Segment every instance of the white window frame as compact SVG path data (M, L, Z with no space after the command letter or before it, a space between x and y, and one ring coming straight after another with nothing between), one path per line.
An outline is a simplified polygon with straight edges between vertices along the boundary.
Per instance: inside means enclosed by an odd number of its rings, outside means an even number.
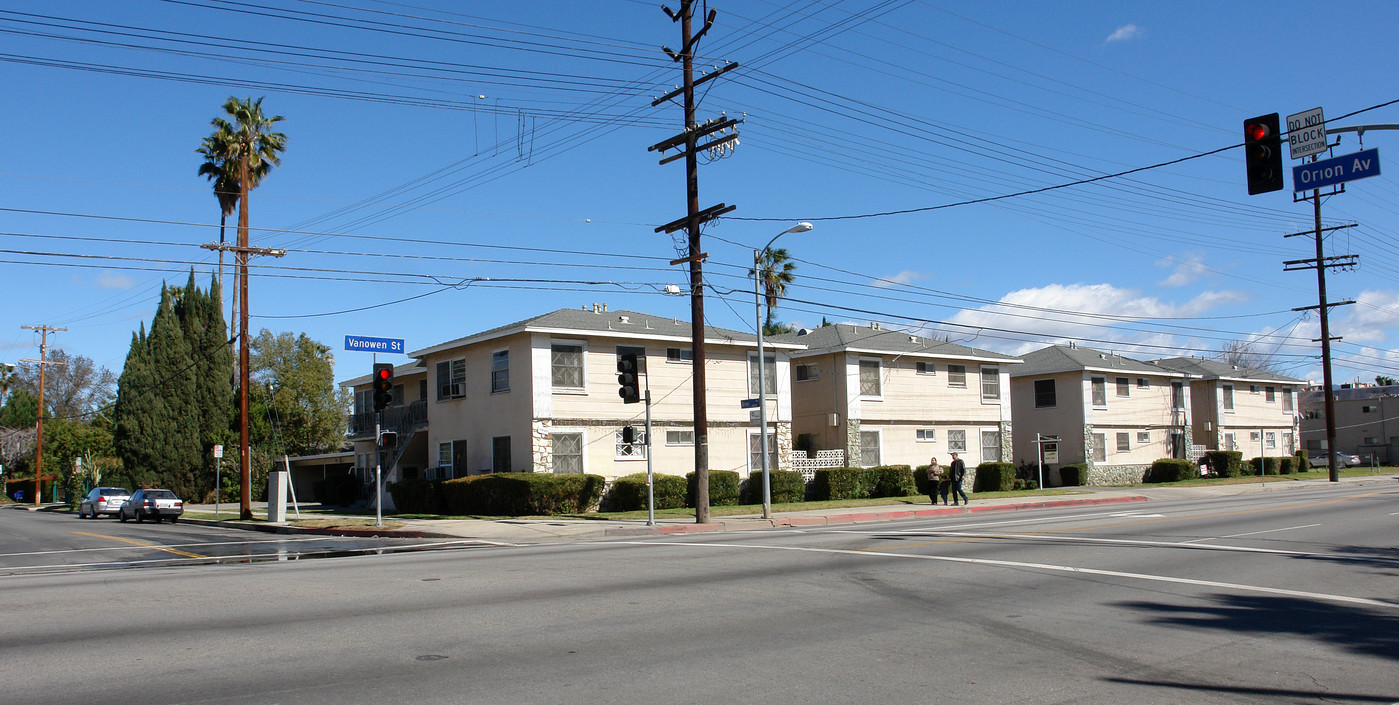
M795 378L797 382L802 382L815 381L819 379L819 369L816 363L803 363L795 365Z
M861 460L861 467L875 467L881 465L883 457L882 436L882 429L866 429L862 428L859 432L860 436ZM865 447L864 439L867 434L872 434L878 439L875 445L879 458L876 462L869 462L864 451Z
M1149 431L1139 431L1136 435L1136 442L1138 446L1149 444L1151 442L1150 435L1151 435Z
M665 431L665 445L675 447L687 446L691 447L694 446L694 440L693 429L669 429ZM683 434L689 434L688 441L684 440Z
M936 376L936 361L916 361L915 367L917 375L932 376Z
M1127 377L1115 377L1116 396L1122 398L1130 398L1131 382L1131 378Z
M981 399L983 403L999 403L1001 400L1001 390L999 370L999 366L980 366L979 371L981 379ZM993 385L992 394L988 395L988 379Z
M1272 386L1265 386L1265 403L1274 403L1276 400L1276 388Z
M551 339L550 344L550 385L553 393L570 394L586 394L588 345L585 340L576 340ZM578 348L579 364L579 376L580 386L561 385L555 382L555 365L554 360L555 348L562 346Z
M1106 462L1106 433L1092 433L1093 446L1091 455L1093 462Z
M587 475L587 434L585 429L558 428L550 430L551 449L551 465L553 474L573 474L571 473L560 473L557 460L558 456L553 445L554 437L563 436L577 436L579 440L579 473Z
M466 361L464 357L438 361L435 366L438 390L437 401L444 401L465 398L466 394ZM444 383L441 372L444 365L448 368L448 378Z
M1170 382L1172 409L1178 411L1183 411L1186 407L1186 388L1184 382L1176 381ZM1177 403L1177 396L1179 396L1179 403ZM1176 394L1179 389L1179 395Z
M882 391L883 361L879 358L860 357L857 362L857 381L860 393L859 398L863 400L883 400ZM874 364L874 383L876 387L876 392L872 394L866 393L864 375L867 364Z
M446 469L448 478L452 476L453 465L452 463L453 455L452 451L453 445L452 441L438 442L438 460L437 464L440 469ZM447 462L443 464L444 451Z
M1090 379L1090 398L1093 408L1107 408L1106 377L1102 376L1092 376Z
M1234 451L1238 450L1236 438L1234 432L1225 432L1223 435L1224 438L1223 443L1223 450L1228 451Z
M1000 462L1003 460L1002 445L1003 438L999 429L982 429L979 434L981 458L981 462ZM994 437L994 445L987 445L988 436ZM988 449L994 449L994 453L988 452Z
M1130 452L1132 448L1131 441L1131 432L1116 432L1116 452L1121 453Z
M1265 449L1277 449L1277 433L1274 431L1266 431L1264 435L1264 445Z
M967 384L966 375L966 364L948 363L946 366L948 382L948 387L953 388L966 388Z
M1282 412L1292 414L1295 410L1293 391L1292 387L1282 387L1280 391L1282 396Z
M747 455L749 472L761 470L760 445L757 428L747 430L746 438L748 451ZM777 463L780 456L777 446L777 436L775 430L768 430L768 440L769 470L774 471L778 469Z
M631 444L624 443L622 439L622 428L616 428L614 432L614 438L615 460L622 461L645 460L647 456L647 447L644 441L644 430L638 430L638 441Z
M936 443L936 428L917 428L915 431L915 443Z
M510 392L510 373L509 348L491 351L490 385L492 394ZM501 359L505 362L503 369L498 368L498 363ZM498 385L503 381L503 386Z
M966 429L948 429L945 434L946 440L946 451L949 453L955 452L961 455L967 455L967 450Z
M693 350L690 348L674 347L666 347L666 362L674 364L693 364Z
M747 353L747 388L750 399L759 397L757 367L757 353L755 349ZM767 370L763 370L763 382L771 386L771 390L764 395L769 398L777 396L777 390L779 386L777 377L776 352L765 350L764 357L772 359L770 376Z
M1138 389L1150 389L1150 379L1140 377L1136 379L1136 385Z
M1235 413L1234 390L1234 386L1231 384L1223 384L1221 387L1221 402L1224 413Z

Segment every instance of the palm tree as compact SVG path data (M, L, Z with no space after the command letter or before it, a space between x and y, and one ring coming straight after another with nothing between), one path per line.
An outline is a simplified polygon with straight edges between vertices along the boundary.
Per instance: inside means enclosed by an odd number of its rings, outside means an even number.
M758 259L757 269L760 275L767 311L764 326L764 335L771 335L787 332L786 328L776 324L773 317L773 311L779 298L785 295L787 285L794 281L795 264L791 262L788 251L784 248L775 248L768 247L762 251ZM749 276L754 276L754 270L750 270Z
M284 118L280 116L267 117L261 109L262 98L241 100L231 96L222 107L232 122L217 116L212 122L216 134L228 133L227 159L234 167L233 171L238 187L238 266L240 275L239 296L239 350L240 482L240 517L251 520L251 473L248 404L249 370L249 338L247 334L248 302L247 273L249 192L258 186L274 166L280 165L280 153L286 149L286 135L271 129Z
M240 185L235 175L236 166L231 156L233 137L227 130L219 128L211 136L204 138L196 152L204 157L204 162L199 166L198 174L211 180L221 210L220 225L220 245L225 243L226 217L233 213L239 202ZM220 249L219 279L220 291L223 292L223 251Z

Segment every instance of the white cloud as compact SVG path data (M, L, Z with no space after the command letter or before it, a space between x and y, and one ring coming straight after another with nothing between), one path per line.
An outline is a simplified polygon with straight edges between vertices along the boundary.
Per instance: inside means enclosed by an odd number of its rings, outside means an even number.
M99 288L114 289L125 291L131 290L136 284L135 280L127 276L108 273L103 273L97 277L95 283Z
M1331 335L1341 335L1345 341L1354 343L1383 341L1389 338L1391 332L1399 331L1399 292L1367 290L1355 297L1356 303L1345 307L1343 316L1332 315Z
M1141 28L1134 24L1127 24L1118 28L1110 35L1106 38L1105 43L1130 40L1141 36L1142 31Z
M928 275L910 270L904 270L894 275L873 280L871 285L881 288L886 288L891 286L907 284L923 279L927 278Z
M1000 305L989 305L961 311L950 319L951 323L1032 334L1036 338L1029 342L1007 341L989 337L965 344L1021 355L1050 344L1089 339L1086 346L1111 349L1145 359L1170 355L1169 351L1145 346L1184 346L1187 341L1179 334L1167 331L1148 330L1146 326L1118 319L1122 317L1164 318L1198 316L1222 305L1242 300L1243 294L1231 291L1204 291L1183 302L1169 302L1108 284L1054 284L1011 292L999 300ZM961 342L967 339L954 332L953 341ZM1021 309L1014 306L1024 306L1047 310Z
M1207 270L1203 265L1204 257L1198 253L1190 253L1180 257L1173 255L1157 261L1157 266L1165 268L1172 268L1172 273L1165 279L1158 282L1159 286L1170 287L1182 287L1193 283L1199 280Z

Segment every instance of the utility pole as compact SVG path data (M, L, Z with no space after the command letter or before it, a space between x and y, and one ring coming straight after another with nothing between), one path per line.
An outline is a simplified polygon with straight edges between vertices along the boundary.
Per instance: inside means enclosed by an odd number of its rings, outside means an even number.
M687 217L654 229L669 234L684 227L688 238L688 256L672 261L672 265L689 263L691 290L692 375L696 482L696 523L709 523L709 493L707 416L702 262L707 256L700 247L700 225L734 210L736 206L717 205L703 210L699 208L697 150L720 146L737 139L735 132L699 146L698 138L732 128L739 121L731 119L710 120L703 125L696 123L695 87L738 66L734 62L696 81L693 68L694 49L701 37L712 27L717 11L711 10L698 33L692 33L693 0L681 0L679 12L673 12L663 4L662 9L673 22L680 21L682 33L681 51L677 53L663 46L663 51L675 61L682 64L683 86L653 101L653 106L683 95L685 129L681 134L649 147L648 151L663 151L683 145L683 154L662 158L661 165L684 156L686 170Z
M246 222L240 222L239 235L239 245L213 244L202 245L204 249L223 251L227 250L235 252L235 265L238 278L240 306L238 336L240 341L239 358L240 473L240 519L245 521L253 519L251 508L251 471L248 393L250 378L248 324L248 259L255 254L282 258L286 250L248 247L246 241L247 233ZM240 210L240 216L246 216L245 208Z
M21 359L25 362L36 362L39 366L38 412L36 422L36 450L33 495L33 505L37 508L40 504L42 468L43 432L45 377L45 364L62 364L46 360L47 334L51 332L66 332L67 328L57 328L43 325L41 326L21 326L22 329L34 330L41 332L40 359L36 360Z

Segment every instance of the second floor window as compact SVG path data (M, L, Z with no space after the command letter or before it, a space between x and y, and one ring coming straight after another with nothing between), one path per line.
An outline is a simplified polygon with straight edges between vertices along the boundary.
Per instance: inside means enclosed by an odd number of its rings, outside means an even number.
M764 353L764 368L762 372L764 388L767 395L772 395L776 393L776 369L775 354ZM756 353L751 353L748 358L749 368L749 392L754 397L759 396L759 372Z
M982 396L983 401L998 401L1000 397L999 367L982 367L980 371L981 376Z
M439 362L436 366L436 374L438 389L438 400L461 398L465 396L465 358Z
M509 368L509 354L508 350L492 352L491 366L491 393L504 392L510 391Z
M1057 405L1056 387L1054 379L1034 380L1034 396L1036 408L1051 408Z
M1222 405L1224 410L1229 411L1234 410L1234 402L1233 385L1222 385Z
M1096 407L1105 407L1107 403L1106 400L1106 380L1102 377L1093 377L1091 380L1091 393L1092 405Z
M959 364L947 364L948 387L966 388L966 369L965 365Z
M859 360L859 380L861 396L870 397L881 397L880 363L878 360Z
M551 374L552 386L557 388L583 389L583 379L583 350L581 345L575 344L552 344L551 349Z
M1116 395L1120 397L1126 397L1130 396L1130 379L1126 377L1117 377L1115 381L1116 387Z

